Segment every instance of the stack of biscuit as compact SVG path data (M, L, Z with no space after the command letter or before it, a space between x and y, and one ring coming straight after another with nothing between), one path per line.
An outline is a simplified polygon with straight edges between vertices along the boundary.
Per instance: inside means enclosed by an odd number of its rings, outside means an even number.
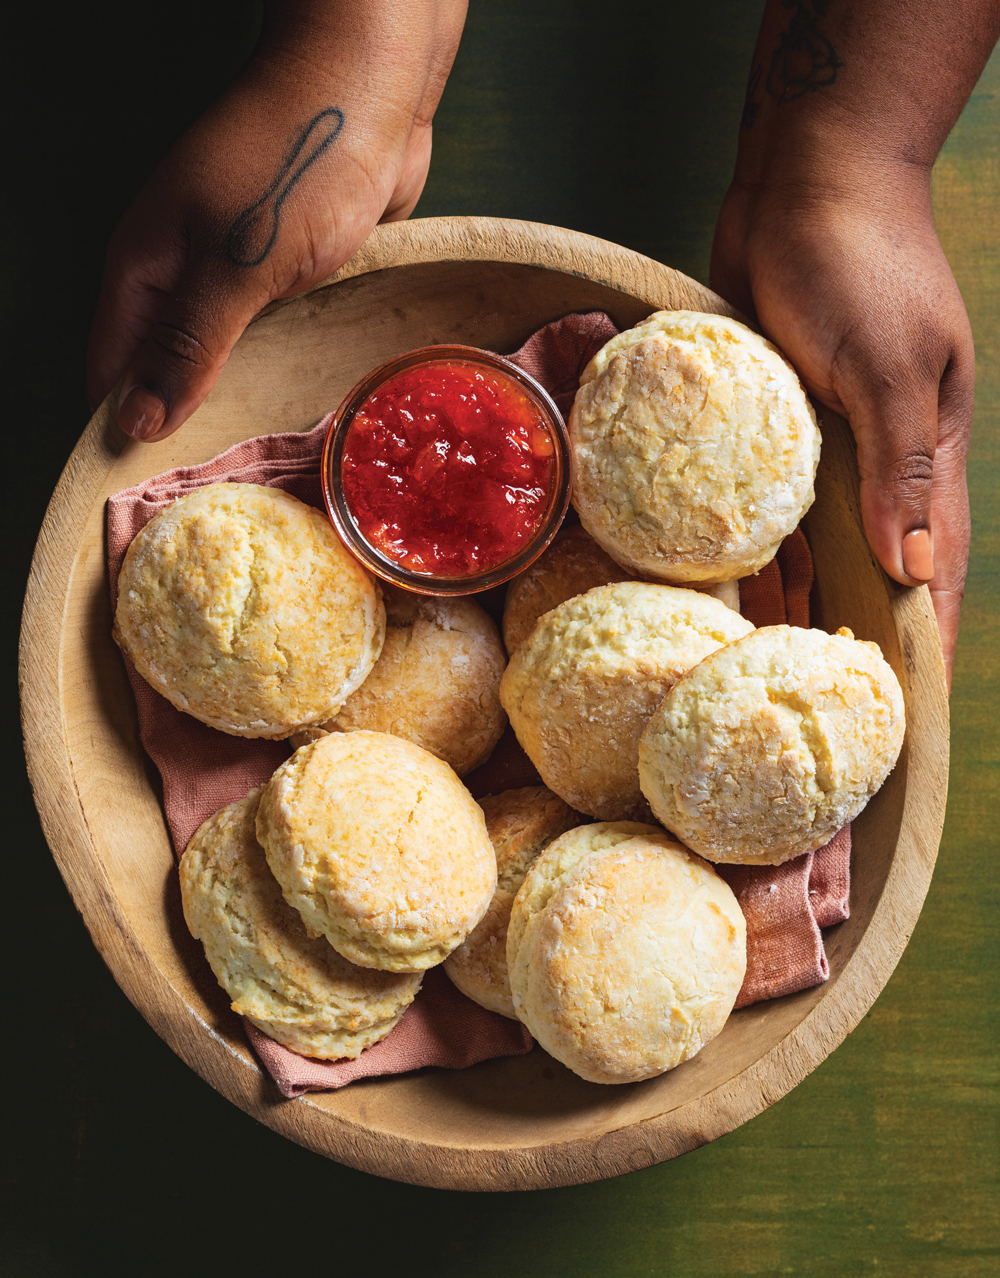
M277 489L218 483L186 495L151 521L130 546L121 575L114 636L143 676L176 706L228 734L289 739L295 751L264 787L206 820L186 849L180 867L185 918L236 1009L290 1050L327 1060L355 1056L396 1025L428 968L440 963L459 990L488 1009L522 1021L548 1052L584 1078L601 1083L641 1082L689 1059L721 1030L742 986L747 932L738 903L712 863L776 864L821 846L875 793L897 760L905 724L899 683L874 644L785 626L756 629L740 614L738 580L765 565L811 503L819 440L814 414L791 367L771 345L731 319L664 311L610 341L585 369L569 424L577 474L574 502L580 518L508 590L501 631L472 599L436 599L380 588L341 547L325 517ZM476 801L460 779L486 761L507 719L544 784Z
M201 940L212 970L233 1001L233 1009L291 1051L323 1059L352 1058L388 1034L420 988L420 974L379 971L350 963L322 937L308 930L297 911L286 902L256 836L260 789L211 816L193 836L181 860L180 875L185 917L192 935Z
M481 810L456 775L487 756L504 728L498 690L505 659L496 626L471 600L439 604L390 596L387 620L380 589L343 549L323 515L280 490L244 484L213 484L184 496L151 520L130 544L120 575L115 637L142 675L177 707L227 733L248 737L309 738L260 790L216 813L198 829L181 858L182 901L188 924L237 1011L291 1050L322 1059L352 1058L390 1032L419 988L422 974L465 940L487 909L496 885L496 863Z

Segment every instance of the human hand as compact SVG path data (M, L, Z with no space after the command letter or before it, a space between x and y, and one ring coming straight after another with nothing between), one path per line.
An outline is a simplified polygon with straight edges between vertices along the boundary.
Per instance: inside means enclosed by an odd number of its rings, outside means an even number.
M125 433L150 442L172 434L204 401L246 325L267 302L305 290L330 275L356 252L377 222L407 218L416 204L425 181L431 153L431 122L456 51L465 17L465 0L289 0L268 17L259 47L241 76L169 153L132 204L112 237L88 355L88 393L95 408L122 376L118 419Z
M886 167L867 172L857 164L844 184L734 183L725 199L716 230L711 272L712 287L753 319L794 364L811 396L848 419L857 441L863 523L872 550L889 575L905 585L929 584L939 627L949 685L969 548L969 508L964 469L973 404L974 355L971 331L959 291L933 228L927 170Z

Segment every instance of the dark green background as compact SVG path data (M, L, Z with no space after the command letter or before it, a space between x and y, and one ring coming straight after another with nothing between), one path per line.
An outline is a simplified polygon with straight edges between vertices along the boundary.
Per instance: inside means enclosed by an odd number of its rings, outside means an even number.
M939 163L934 186L940 231L970 308L979 353L980 387L970 475L976 514L973 566L953 702L954 755L949 817L935 882L913 940L888 989L849 1040L797 1090L750 1124L683 1159L603 1184L528 1194L466 1195L396 1185L334 1165L258 1126L191 1073L139 1018L103 967L50 859L34 813L17 740L14 676L7 677L3 904L6 1150L0 1278L277 1272L558 1277L749 1274L882 1275L976 1278L997 1273L996 927L998 655L997 451L1000 387L1000 60L996 54ZM713 220L732 164L739 111L760 9L756 3L598 5L587 0L474 0L465 38L437 119L435 161L418 214L479 213L553 222L620 241L706 281ZM171 6L97 2L23 5L6 26L4 333L7 459L4 516L5 667L14 668L18 608L35 536L54 483L88 415L82 393L85 340L107 236L127 200L168 145L233 76L252 46L259 18L252 2L179 0Z

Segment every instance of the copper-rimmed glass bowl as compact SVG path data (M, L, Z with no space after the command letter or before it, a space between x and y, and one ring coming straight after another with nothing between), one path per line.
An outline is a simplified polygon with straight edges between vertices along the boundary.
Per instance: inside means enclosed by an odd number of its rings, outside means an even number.
M572 457L565 423L550 396L536 381L514 364L488 351L461 345L434 345L409 352L374 369L352 389L335 412L326 437L321 464L321 475L325 504L332 523L347 549L370 571L383 580L413 592L439 596L452 596L480 592L502 584L525 569L541 554L555 536L566 513L572 489ZM365 537L354 516L342 487L342 456L355 413L376 390L393 377L412 368L437 363L475 366L510 377L529 396L548 428L553 444L553 465L546 505L536 531L515 554L486 570L466 576L441 576L411 571L388 557Z

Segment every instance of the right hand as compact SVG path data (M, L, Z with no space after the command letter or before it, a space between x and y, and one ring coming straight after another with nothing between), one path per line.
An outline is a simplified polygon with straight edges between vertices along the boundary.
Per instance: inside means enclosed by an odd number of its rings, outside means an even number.
M868 179L859 163L849 193L766 184L732 185L720 215L713 252L712 285L761 326L793 363L811 395L849 420L857 443L863 521L870 546L888 574L905 585L928 583L937 617L949 683L968 556L969 510L964 468L973 406L974 356L972 336L961 297L934 230L927 173L908 171L901 180L886 166ZM923 543L923 557L913 554L913 540Z
M118 417L123 430L138 440L161 440L172 433L203 403L245 326L268 302L303 291L327 278L355 253L378 222L407 218L425 183L431 152L431 123L461 36L466 0L346 0L318 5L305 1L282 8L285 26L265 31L261 46L242 75L172 149L131 205L112 237L88 354L88 393L95 408L122 377Z

